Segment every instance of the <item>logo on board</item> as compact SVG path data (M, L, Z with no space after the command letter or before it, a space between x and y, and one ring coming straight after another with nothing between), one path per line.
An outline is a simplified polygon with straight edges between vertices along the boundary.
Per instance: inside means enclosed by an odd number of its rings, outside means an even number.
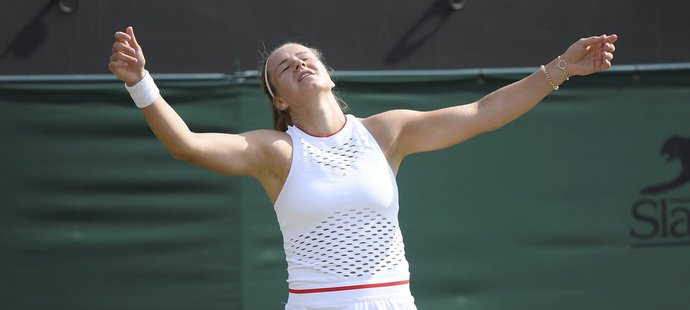
M690 195L681 196L669 193L681 188L690 188L690 138L674 135L666 140L662 145L661 154L670 162L680 162L679 171L675 175L671 175L665 180L660 180L641 189L640 194L645 195L631 206L631 213L634 223L629 233L633 240L631 246L635 248L650 247L663 247L690 246Z

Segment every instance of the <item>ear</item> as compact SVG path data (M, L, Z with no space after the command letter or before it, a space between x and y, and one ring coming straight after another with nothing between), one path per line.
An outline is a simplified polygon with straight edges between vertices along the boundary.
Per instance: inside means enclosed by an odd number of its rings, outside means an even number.
M272 102L276 109L280 111L284 111L288 108L288 104L287 103L284 99L279 96L272 98Z

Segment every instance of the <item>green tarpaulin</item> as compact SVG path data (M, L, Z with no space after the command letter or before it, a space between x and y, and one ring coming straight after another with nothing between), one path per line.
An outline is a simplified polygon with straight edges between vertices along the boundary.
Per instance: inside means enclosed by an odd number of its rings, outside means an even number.
M685 309L690 307L690 138L690 70L685 65L656 68L629 67L599 75L573 78L523 117L497 131L488 133L446 150L411 156L404 162L398 176L401 205L400 220L412 273L411 286L419 309ZM282 309L288 293L281 236L271 204L253 179L221 175L174 160L156 140L121 85L112 78L98 75L0 78L0 132L2 136L0 194L0 309ZM470 70L466 71L358 72L336 73L341 96L347 101L353 114L362 117L393 108L428 110L472 101L528 73L523 70ZM237 132L271 127L268 103L252 73L233 75L154 75L164 96L195 131Z

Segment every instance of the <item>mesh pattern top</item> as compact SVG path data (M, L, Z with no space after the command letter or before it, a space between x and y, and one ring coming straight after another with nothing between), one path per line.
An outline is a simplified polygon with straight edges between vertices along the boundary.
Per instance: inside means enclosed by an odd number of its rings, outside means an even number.
M357 118L347 114L345 126L338 132L328 137L314 137L291 125L286 132L292 137L293 155L289 175L274 206L283 236L289 277L288 281L291 289L304 289L375 283L409 279L408 265L405 256L403 241L398 222L398 192L395 177L383 153L373 137Z

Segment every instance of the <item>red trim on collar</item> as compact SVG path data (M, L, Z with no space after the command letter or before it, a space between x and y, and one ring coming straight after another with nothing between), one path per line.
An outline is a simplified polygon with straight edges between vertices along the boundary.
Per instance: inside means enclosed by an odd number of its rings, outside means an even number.
M336 131L330 134L321 136L311 134L304 130L303 130L296 125L294 126L297 127L301 131L306 134L312 137L319 138L327 138L337 134L338 133L344 129L348 121L348 118L345 114L345 120L342 126Z

